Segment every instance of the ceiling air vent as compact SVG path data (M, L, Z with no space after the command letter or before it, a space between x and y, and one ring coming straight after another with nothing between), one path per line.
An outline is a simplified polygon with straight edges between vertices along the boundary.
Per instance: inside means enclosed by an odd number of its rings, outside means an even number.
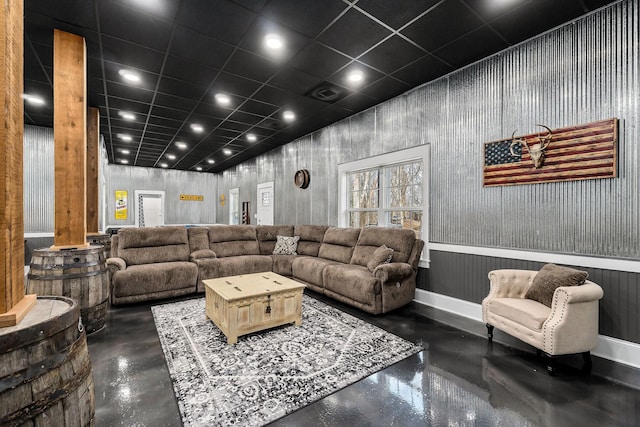
M333 103L341 99L347 95L347 91L343 88L329 82L324 81L306 93L306 96L326 103Z

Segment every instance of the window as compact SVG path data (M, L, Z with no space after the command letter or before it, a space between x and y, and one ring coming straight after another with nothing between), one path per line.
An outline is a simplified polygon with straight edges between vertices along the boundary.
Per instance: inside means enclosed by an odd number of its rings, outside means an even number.
M429 145L419 147L340 165L339 172L341 181L340 214L340 225L354 227L379 226L404 228L413 230L417 236L427 242L428 182L428 163ZM425 248L422 257L428 259Z
M414 161L369 169L349 172L347 177L349 196L349 205L348 209L349 221L349 226L356 227L379 225L409 229L414 230L419 238L421 237L423 188L423 163L421 159Z

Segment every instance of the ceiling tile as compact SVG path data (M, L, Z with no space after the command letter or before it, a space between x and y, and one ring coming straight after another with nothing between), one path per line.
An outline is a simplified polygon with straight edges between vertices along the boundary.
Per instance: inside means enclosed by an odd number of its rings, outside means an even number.
M412 20L417 16L431 8L441 0L395 0L391 1L385 0L361 0L357 2L356 6L366 11L384 23L396 30L400 28Z
M243 76L250 79L260 82L264 82L274 75L279 68L279 64L262 56L259 56L253 53L237 49L225 66L224 71L226 72Z
M277 62L285 62L290 58L294 56L311 41L308 37L279 25L268 19L261 17L254 22L247 32L240 45L241 48L249 51L258 55L266 57ZM265 45L264 39L269 34L277 34L282 38L284 46L279 50L270 50Z
M195 63L200 64L219 70L234 51L233 46L227 43L218 40L212 37L198 32L182 26L176 26L174 37L171 46L170 51L171 55L186 59Z
M147 13L143 13L129 7L109 2L100 1L96 3L100 20L100 30L102 34L121 39L125 39L132 43L163 51L167 49L170 38L173 25L169 22L155 18Z
M118 39L107 36L102 36L102 51L104 60L119 63L129 67L146 70L153 73L159 74L164 58L164 53L157 51L145 48L141 46Z
M291 92L298 95L303 95L322 81L322 79L308 74L295 68L289 67L285 67L279 71L277 75L269 81L269 85Z
M379 100L385 100L403 93L412 88L408 84L402 83L395 79L389 77L385 77L361 90L363 94L376 98Z
M214 93L222 92L235 95L246 98L251 96L257 89L261 87L261 83L240 76L225 72L221 72L217 77L214 83L213 83L211 92Z
M426 82L433 80L454 70L452 66L446 64L441 60L430 54L429 54L393 73L393 76L413 86L418 86Z
M484 24L482 20L460 0L450 0L443 2L402 31L402 34L406 36L428 51L432 51L478 28Z
M234 44L239 42L257 15L251 11L230 1L222 0L210 1L212 0L190 0L182 2L177 17L176 22L181 25L211 36L219 40Z
M321 42L353 57L357 57L374 45L389 35L390 31L363 14L354 9L350 9L335 23L330 28L317 39Z
M455 68L459 68L500 51L508 47L507 43L489 28L483 27L457 40L443 48L435 51L434 55L443 60Z
M359 58L359 61L363 62L386 73L391 73L406 64L414 61L423 56L425 52L398 36L393 36L382 43L375 48Z
M270 0L261 12L265 16L277 22L303 34L309 37L314 38L332 22L347 6L342 0L327 0L311 2L302 2L298 0Z
M316 42L313 42L302 50L298 55L291 60L291 65L299 69L323 79L329 76L350 62L350 58Z

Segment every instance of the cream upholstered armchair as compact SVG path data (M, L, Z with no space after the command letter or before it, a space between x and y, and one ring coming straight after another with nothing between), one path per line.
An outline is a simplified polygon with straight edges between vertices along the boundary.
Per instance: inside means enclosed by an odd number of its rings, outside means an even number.
M482 316L488 331L488 339L492 342L494 326L503 331L533 346L548 357L547 367L549 374L555 375L555 356L568 354L581 353L584 360L584 370L589 372L591 368L590 351L597 346L599 301L604 293L600 286L586 279L587 273L547 263L540 272L525 270L497 270L489 272L490 292L482 303ZM573 286L560 286L564 284L570 284Z

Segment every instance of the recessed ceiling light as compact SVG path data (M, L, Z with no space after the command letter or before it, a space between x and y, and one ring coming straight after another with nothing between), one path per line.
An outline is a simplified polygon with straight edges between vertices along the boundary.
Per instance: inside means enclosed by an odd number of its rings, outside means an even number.
M133 113L124 111L119 111L118 114L119 115L124 119L127 120L133 120L135 119L135 115Z
M215 95L216 102L222 105L229 105L231 101L230 97L228 95L220 93L219 93Z
M225 155L231 155L232 153L233 152L229 149L224 149L223 152Z
M137 83L141 81L140 75L130 70L122 69L120 70L119 71L119 75L125 80L132 83Z
M118 161L122 164L127 164L130 162L126 159L121 159Z
M202 125L198 124L191 124L190 126L193 131L196 132L202 132L204 129Z
M215 160L211 159L207 159L207 163L212 164L216 163L215 162Z
M286 121L291 121L295 120L295 115L292 111L288 110L283 112L283 119Z
M250 142L256 142L257 140L257 136L254 134L250 133L246 135L247 140Z
M119 151L123 154L130 154L130 151L126 149L122 149Z
M282 48L284 44L282 37L276 34L271 33L265 36L264 41L267 48L276 50Z
M196 168L197 171L202 171L203 168L199 166L197 167Z
M41 105L45 104L45 103L44 99L36 95L24 94L23 95L23 99L27 102L33 105Z
M159 165L163 168L167 168L168 166L168 164L166 163L162 163Z
M356 69L349 72L347 76L348 81L355 83L361 82L363 80L364 76L363 72L360 70Z
M173 154L167 154L166 157L171 160L175 160L176 158L177 157Z
M132 137L130 135L124 134L120 134L119 137L122 140L126 142L128 142L132 141Z
M177 148L183 150L187 148L187 144L183 142L176 142L175 144Z

